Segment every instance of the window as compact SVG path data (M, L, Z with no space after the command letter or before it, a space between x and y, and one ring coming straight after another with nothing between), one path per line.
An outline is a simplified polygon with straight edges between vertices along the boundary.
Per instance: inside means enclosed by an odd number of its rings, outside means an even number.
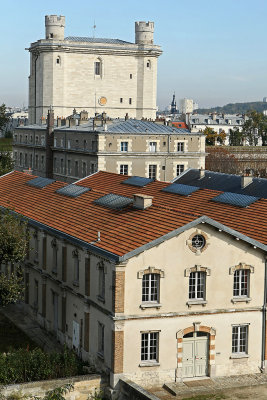
M68 139L67 144L67 148L70 149L71 147L71 141L72 140Z
M86 138L83 142L84 151L87 147L87 142Z
M38 169L39 159L38 160L38 155L36 155L35 158L35 168Z
M133 75L131 73L130 75L130 79L132 79Z
M150 274L146 274L143 276L142 283L142 302L159 302L159 280L160 276L161 275L152 273Z
M60 170L61 174L64 174L64 161L61 157L60 164Z
M91 174L95 173L96 171L96 166L93 162L91 165Z
M49 36L51 38L53 38L53 33L50 33Z
M129 98L129 103L131 106L132 102L132 98Z
M71 160L69 160L67 161L68 175L71 175Z
M120 98L120 103L123 103L123 98Z
M158 343L159 333L157 332L148 332L146 333L142 333L141 336L141 361L156 362L158 362Z
M42 154L41 159L41 166L43 169L44 165L44 157Z
M64 146L64 139L61 138L60 140L60 144L63 149Z
M74 277L74 283L77 285L79 282L79 255L77 250L75 250L73 251L74 267L74 274L73 279Z
M24 162L25 167L28 167L28 157L27 152L24 156L25 159Z
M56 239L53 239L51 242L53 254L53 259L52 272L57 273L58 263L58 248Z
M58 139L54 138L54 147L57 147L57 140Z
M177 152L184 152L184 142L178 142L177 145Z
M22 166L22 153L20 153L19 158L19 165Z
M82 167L82 172L84 178L87 174L87 169L86 162L83 162Z
M148 60L146 65L149 70L151 68L151 64L150 60Z
M57 172L57 159L58 158L54 157L54 172Z
M156 152L157 148L157 143L155 142L150 142L149 145L149 151L152 152Z
M45 138L42 134L41 139L41 145L43 145L44 147L45 143Z
M105 298L105 274L104 267L103 263L99 263L98 267L99 273L99 284L98 297L101 299L99 300L104 300Z
M156 179L157 173L157 165L149 165L149 178L152 179Z
M247 269L239 269L234 272L234 276L233 295L235 297L247 297L249 294L249 276L250 271Z
M58 56L56 60L56 63L59 64L60 64L60 57Z
M33 163L33 157L31 153L30 158L30 165L29 165L32 169Z
M248 325L242 325L238 326L233 326L232 329L232 353L240 353L247 354L248 352Z
M128 142L121 142L121 152L127 152L128 150Z
M39 137L37 135L35 138L35 144L38 144L39 142Z
M98 325L98 354L102 357L104 357L104 326L103 324L99 322Z
M124 175L128 175L128 165L124 164L125 165L120 165L120 174Z
M205 300L205 286L206 274L207 273L198 271L196 272L191 272L189 278L189 299L196 300Z
M75 161L75 175L77 178L79 174L78 161Z
M176 167L176 175L179 176L180 174L184 172L184 165L182 164L178 164Z
M95 64L95 75L96 75L100 76L101 74L101 63L100 61L96 61Z
M196 249L201 249L205 246L206 242L206 241L203 235L196 234L198 235L194 235L192 239L192 247Z
M34 282L34 302L33 307L34 305L35 310L38 310L38 299L39 295L38 291L39 292L38 282L36 279Z

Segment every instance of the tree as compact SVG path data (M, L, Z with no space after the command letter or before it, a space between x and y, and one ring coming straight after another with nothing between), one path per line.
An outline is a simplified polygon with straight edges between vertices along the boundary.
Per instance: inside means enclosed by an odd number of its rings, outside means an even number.
M4 103L0 106L0 131L3 131L5 128L9 120L9 118L6 114L6 107Z
M1 213L0 218L0 265L6 265L6 274L0 273L0 305L3 306L17 301L21 299L23 294L23 276L21 267L18 264L23 261L27 253L29 239L29 235L27 229L27 223L19 216L14 215L11 211L7 209ZM8 268L10 264L17 264L16 273L9 273Z
M0 176L5 174L13 170L14 166L14 162L13 162L11 153L10 151L6 151L0 150Z
M267 117L265 116L261 113L254 110L252 110L247 114L249 118L245 123L244 123L242 132L244 136L248 141L249 145L257 145L258 143L259 138L261 138L262 142L262 146L267 146Z
M211 128L206 126L206 127L203 132L206 136L206 144L209 145L215 146L217 142L221 144L223 144L226 138L226 135L224 131L222 131L219 133L218 133Z
M230 129L229 134L229 145L232 146L242 146L243 144L243 132L241 131L237 128L233 129Z
M208 151L209 154L206 158L206 162L205 168L208 170L212 171L225 173L234 174L238 173L238 161L234 156L234 155L229 152L225 149L220 146L216 147L211 147Z

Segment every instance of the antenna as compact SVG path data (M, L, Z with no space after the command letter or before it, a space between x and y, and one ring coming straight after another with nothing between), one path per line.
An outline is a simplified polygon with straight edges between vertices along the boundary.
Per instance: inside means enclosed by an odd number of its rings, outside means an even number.
M93 38L95 38L95 34L96 26L95 21L94 19L94 24L92 28L93 28Z

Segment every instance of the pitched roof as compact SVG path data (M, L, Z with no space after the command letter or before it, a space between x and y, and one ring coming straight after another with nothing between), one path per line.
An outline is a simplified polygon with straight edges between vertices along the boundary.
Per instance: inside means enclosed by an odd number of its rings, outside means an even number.
M86 247L91 246L96 250L104 253L115 259L127 258L140 251L147 246L151 246L200 222L207 222L220 227L226 226L225 230L243 238L249 242L265 249L267 242L266 226L267 218L267 200L258 200L245 209L226 204L216 203L210 200L221 192L210 190L198 190L188 197L160 191L170 183L154 181L143 187L138 187L121 183L129 177L105 172L99 172L76 182L75 184L92 189L76 197L64 196L56 191L68 185L66 183L55 181L42 188L37 188L26 183L36 177L15 171L0 178L0 207L8 207L30 219L32 222L76 240ZM131 198L136 192L153 196L153 205L145 210L134 209L132 204L120 209L113 209L99 205L93 202L106 194L111 193ZM98 232L101 232L101 240L97 241Z
M259 197L263 198L267 198L267 178L255 178L253 177L251 182L243 188L241 186L241 175L236 175L210 171L205 171L205 176L201 178L200 175L199 169L195 169L189 168L182 174L176 178L173 182L193 186L197 186L203 188L218 190L226 192L238 193L241 194Z

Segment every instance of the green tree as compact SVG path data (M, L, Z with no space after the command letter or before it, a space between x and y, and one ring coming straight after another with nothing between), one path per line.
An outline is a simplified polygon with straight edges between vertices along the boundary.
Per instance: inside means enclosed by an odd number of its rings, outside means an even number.
M9 120L9 118L6 114L6 107L4 103L0 106L0 131L4 131L5 128Z
M262 146L267 146L267 117L265 116L261 113L254 110L252 110L246 115L250 118L244 123L242 132L244 137L247 139L249 144L252 145L257 145L258 143L259 138L261 138L262 142Z
M242 146L243 144L243 133L241 130L240 132L238 128L234 128L236 129L230 129L229 134L229 145L232 146Z
M15 215L9 210L4 210L0 216L0 265L6 265L6 274L0 273L0 306L4 306L10 303L20 300L23 294L23 276L21 267L18 264L23 261L27 253L29 238L27 227L27 223L20 217ZM8 273L8 266L11 264L17 264L16 273Z
M4 150L0 151L0 176L5 174L13 170L14 166L14 163L12 159L12 153L9 151L2 151Z

